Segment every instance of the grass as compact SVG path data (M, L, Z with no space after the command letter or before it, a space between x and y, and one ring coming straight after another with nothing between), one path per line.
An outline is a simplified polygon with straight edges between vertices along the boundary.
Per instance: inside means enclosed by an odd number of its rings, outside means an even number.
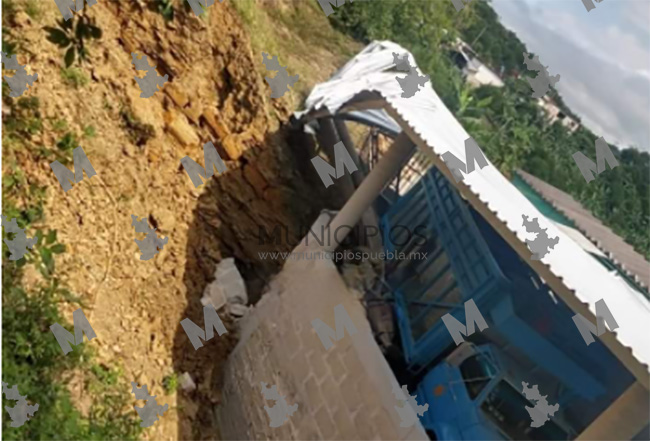
M2 423L4 440L41 439L138 439L142 430L139 426L139 420L132 410L132 396L120 369L95 363L94 341L73 346L73 350L65 356L50 330L51 325L58 323L69 331L74 331L68 319L60 314L59 305L66 303L84 309L88 317L89 306L67 288L57 274L56 257L66 252L66 246L58 240L56 231L41 228L45 218L43 207L48 191L61 191L60 188L48 189L40 185L35 177L28 178L19 165L28 162L35 162L45 152L30 141L31 135L40 135L44 129L37 98L14 99L4 96L5 115L3 120L4 162L2 211L9 221L14 217L19 227L25 229L26 237L37 237L37 243L19 260L11 261L9 247L2 241L2 282L2 359L3 379L10 387L17 384L20 395L26 396L30 404L39 403L39 408L31 419L19 428L8 427L11 420L6 413ZM80 393L89 400L83 411L77 408L69 390L72 379L82 380L76 382L82 389ZM46 153L67 156L76 139L72 133L66 133L57 143L58 151ZM31 267L36 277L30 277L29 287L25 284L23 276ZM59 130L66 130L67 125L59 120L50 123ZM14 407L16 402L3 397L2 406ZM5 228L3 237L12 241L14 234L7 233Z
M61 76L65 83L75 88L85 87L90 81L88 76L79 68L71 67L66 68L61 68Z
M292 91L300 97L306 95L317 82L327 79L333 70L341 65L357 52L363 46L332 28L327 18L315 0L308 0L296 7L287 8L263 7L253 0L238 0L231 3L237 12L249 34L260 72L268 75L262 61L262 51L272 56L278 56L281 65L286 66L290 76L299 73L300 76Z

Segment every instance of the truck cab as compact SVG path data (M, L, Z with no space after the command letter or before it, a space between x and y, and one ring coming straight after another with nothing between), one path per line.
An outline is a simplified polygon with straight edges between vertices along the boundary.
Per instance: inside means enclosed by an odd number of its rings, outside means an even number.
M536 407L520 391L515 379L503 366L496 345L486 344L477 346L470 343L463 343L442 361L435 366L424 377L417 389L417 400L420 404L429 403L429 409L421 416L420 420L432 439L446 440L569 440L572 434L553 420L546 421L542 426L537 428L531 427L531 419L525 407Z

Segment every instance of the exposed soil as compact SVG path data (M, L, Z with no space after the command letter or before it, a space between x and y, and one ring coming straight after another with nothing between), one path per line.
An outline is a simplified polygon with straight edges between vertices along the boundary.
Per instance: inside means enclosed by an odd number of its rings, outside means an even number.
M230 333L212 340L195 352L179 323L186 317L203 326L201 295L220 259L233 256L247 283L251 300L257 300L270 276L279 269L281 262L258 259L258 250L289 251L289 246L258 245L259 225L270 231L277 225L310 224L322 206L324 189L309 164L310 144L297 135L288 143L281 121L287 121L291 110L286 99L269 99L270 89L259 72L260 57L252 53L248 37L231 5L215 2L205 19L181 13L171 23L145 7L145 1L102 1L85 12L104 31L101 40L90 44L90 58L81 68L91 77L88 85L75 89L62 80L63 51L47 40L43 26L52 26L61 17L53 1L42 3L43 16L36 22L20 11L13 29L23 41L18 51L18 60L40 76L26 96L39 96L43 118L63 119L77 133L91 124L97 135L80 142L98 175L82 181L65 194L46 161L34 162L26 155L19 164L31 182L47 185L46 226L57 230L68 249L57 262L57 272L90 306L85 312L99 338L91 342L102 362L123 366L125 387L132 381L147 385L160 404L169 404L170 410L144 434L147 439L218 439L211 406L219 401L219 376L224 359L237 341L234 325L226 321ZM212 140L229 169L195 189L179 161L186 155L203 165L202 144ZM169 82L150 99L140 98L130 52L148 55L160 75L169 74ZM160 237L170 237L163 250L151 260L141 262L130 215L146 216ZM162 379L173 372L192 374L198 389L187 396L182 392L164 395ZM55 133L32 139L35 144L51 148L57 142ZM151 139L133 123L135 119L152 126ZM72 389L83 408L83 391L80 384ZM71 320L73 308L63 306L65 316ZM327 66L320 73L331 72L335 66Z

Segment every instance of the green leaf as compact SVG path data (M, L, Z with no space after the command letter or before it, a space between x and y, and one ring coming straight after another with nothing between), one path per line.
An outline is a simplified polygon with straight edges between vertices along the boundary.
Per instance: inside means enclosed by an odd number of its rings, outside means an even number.
M51 244L55 242L57 237L57 230L49 230L49 231L46 237L46 244Z
M68 30L72 29L74 22L74 20L63 20L63 19L59 21L59 26L63 29L68 29Z
M66 251L66 246L63 244L58 243L52 247L51 246L51 251L55 254L60 254Z
M54 269L54 261L51 250L44 248L40 248L40 254L45 270L44 275L49 275L53 273Z
M88 27L90 35L90 37L95 38L93 39L98 39L102 37L102 30L98 27L93 25L89 25Z
M87 28L85 24L81 21L78 21L75 33L77 39L81 39L87 36Z
M71 46L67 51L64 58L66 66L66 67L70 67L74 61L75 59L75 47Z
M65 152L69 152L73 150L73 149L77 147L77 142L76 138L72 133L68 132L55 144L59 149Z
M50 27L46 27L45 30L50 34L47 36L47 40L61 47L67 47L71 42L66 33L58 29Z
M11 175L6 175L3 179L3 185L8 188L12 186L13 186L16 181L14 179Z

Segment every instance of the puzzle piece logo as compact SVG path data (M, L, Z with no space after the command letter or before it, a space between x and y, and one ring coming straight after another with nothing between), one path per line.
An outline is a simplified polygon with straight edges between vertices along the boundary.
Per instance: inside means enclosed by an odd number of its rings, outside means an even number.
M78 12L84 9L84 0L58 0L54 0L57 6L63 17L66 21L73 17L72 11ZM88 7L92 7L93 5L97 4L97 0L85 0L88 3Z
M7 383L2 382L2 392L4 393L7 400L16 400L17 404L13 407L6 406L5 409L9 414L12 421L10 425L12 427L20 427L33 416L39 408L39 404L32 405L28 405L26 397L19 394L16 384L11 388L7 388Z
M6 233L11 233L15 234L13 241L6 237L4 240L5 244L8 246L11 253L9 260L15 261L23 257L27 253L27 248L32 249L38 239L35 237L28 239L24 230L18 227L15 217L9 222L7 222L6 216L2 215L1 217L2 221L2 225L5 229Z
M422 405L418 405L416 399L416 395L410 395L407 386L403 385L401 389L395 384L393 391L395 398L400 402L401 406L394 406L399 415L401 420L400 427L411 427L418 421L418 416L422 416L427 411L429 406L428 404Z
M263 52L263 63L268 71L277 71L277 74L273 78L265 77L265 79L271 88L272 90L271 98L281 98L289 90L288 88L293 86L299 79L299 75L289 76L286 67L281 66L277 57L277 56L270 57L269 55Z
M537 233L535 240L526 240L528 247L533 254L531 258L533 260L541 260L559 241L558 237L551 239L546 232L548 229L541 229L537 218L533 218L530 222L528 216L522 214L523 225L528 233Z
M191 8L192 9L196 16L199 16L205 11L203 10L212 5L213 5L215 0L187 0ZM221 4L224 0L218 0Z
M407 53L400 57L397 53L393 53L393 61L397 70L403 72L408 72L407 76L402 78L396 77L397 80L403 92L401 95L402 98L409 98L415 95L416 92L420 90L426 83L430 79L428 75L423 76L419 75L416 68L410 64Z
M5 52L1 52L1 60L4 64L4 68L8 70L16 70L15 74L11 77L7 76L4 77L11 89L9 96L12 97L20 97L27 89L27 85L32 86L38 77L38 74L28 75L24 65L21 65L17 62L16 55L8 58Z
M543 66L540 61L538 56L535 56L531 59L529 54L523 53L524 61L529 71L537 71L538 73L535 78L526 78L533 90L532 96L535 98L540 98L546 94L549 90L550 86L554 86L560 79L560 75L550 76L549 77L548 66Z
M528 388L528 383L522 381L522 385L523 389L522 392L528 400L532 401L535 407L525 407L529 414L532 420L530 427L536 428L540 427L554 415L559 408L559 404L549 405L547 401L547 396L541 396L536 384L532 388Z
M270 388L268 388L266 383L261 382L263 398L267 400L275 400L276 403L273 407L263 406L269 416L270 420L270 427L274 428L282 426L297 409L298 405L296 404L289 406L284 397L280 396L276 384Z
M138 222L136 215L131 215L132 219L132 226L135 226L136 233L146 233L146 236L144 240L133 239L138 246L142 254L139 260L149 260L155 255L159 253L167 243L168 241L168 236L163 239L158 238L155 232L157 229L149 227L147 220L144 218Z
M464 8L465 6L465 4L469 4L472 0L451 0L451 1L457 12Z
M147 401L144 407L133 406L134 408L142 420L139 427L149 427L159 420L158 416L163 416L164 412L166 412L168 408L168 404L162 405L157 404L156 396L151 396L148 392L147 384L142 386L144 387L138 388L136 382L131 382L132 388L132 392L137 400L142 399Z
M158 89L159 86L161 89L168 79L168 75L162 76L158 75L156 71L156 66L149 66L147 55L143 55L141 59L138 59L137 53L131 53L132 57L132 62L137 70L146 71L145 77L141 78L137 76L134 77L142 92L140 97L145 98L151 98Z

